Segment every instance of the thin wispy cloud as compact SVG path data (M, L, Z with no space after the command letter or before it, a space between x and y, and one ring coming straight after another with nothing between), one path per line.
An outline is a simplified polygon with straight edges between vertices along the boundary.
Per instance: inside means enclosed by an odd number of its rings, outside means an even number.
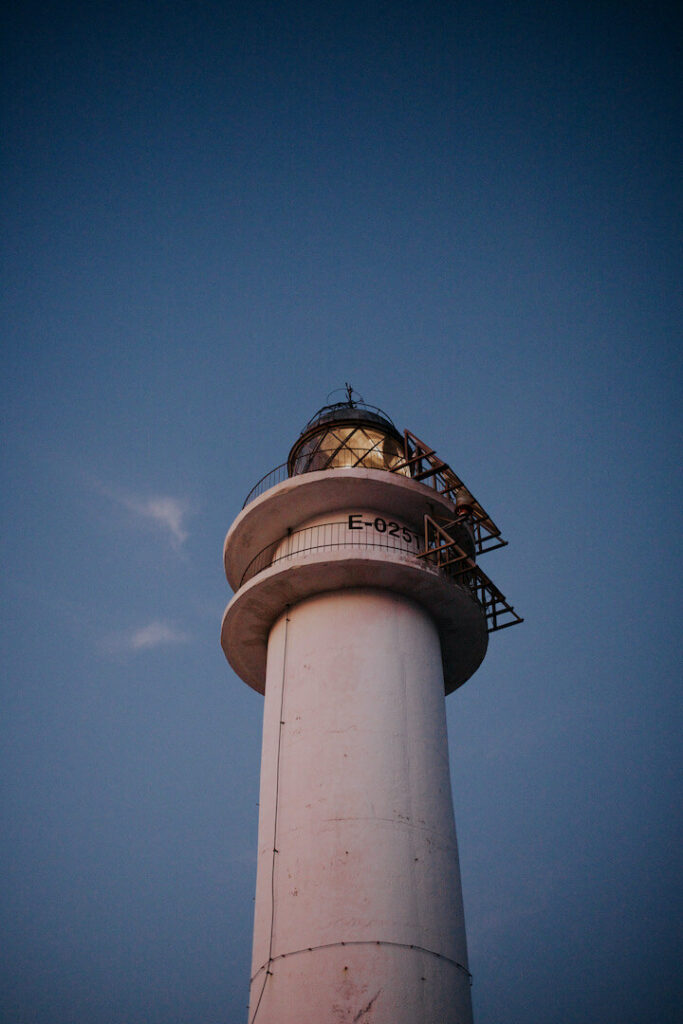
M156 620L141 628L135 630L128 636L128 648L133 651L140 651L187 642L188 638L184 632L161 620Z
M188 633L167 620L157 619L151 621L144 625L133 627L127 630L113 632L101 637L99 644L100 653L111 656L133 655L150 651L181 645L189 642L191 638Z
M175 549L180 549L188 538L187 521L193 511L190 502L184 499L167 495L142 496L119 490L113 487L98 485L98 489L118 505L123 507L137 519L159 529Z
M132 499L127 503L129 508L141 516L151 520L170 533L172 541L180 547L188 537L185 521L189 511L187 504L179 499L167 496L156 496L143 501Z

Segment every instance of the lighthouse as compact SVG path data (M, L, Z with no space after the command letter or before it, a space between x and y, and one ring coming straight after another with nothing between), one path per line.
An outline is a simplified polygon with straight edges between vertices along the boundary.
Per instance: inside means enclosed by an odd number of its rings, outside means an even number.
M450 781L444 698L473 675L486 654L489 633L523 621L478 564L480 556L505 544L496 525L453 470L429 446L408 430L400 432L385 412L364 402L348 387L346 399L321 408L306 425L283 464L257 483L225 537L224 568L234 594L223 617L221 640L228 662L243 681L264 695L256 895L248 1024L471 1024L472 1013L463 906Z

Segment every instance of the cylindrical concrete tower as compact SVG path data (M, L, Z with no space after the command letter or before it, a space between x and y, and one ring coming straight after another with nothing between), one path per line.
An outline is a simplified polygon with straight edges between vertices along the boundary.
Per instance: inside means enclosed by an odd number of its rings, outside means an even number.
M444 696L468 679L484 659L489 629L502 627L501 614L519 618L475 563L475 553L500 544L498 531L453 471L410 433L401 436L386 415L354 401L323 408L305 428L286 464L256 487L227 535L224 554L227 578L235 592L223 618L222 646L239 677L265 695L256 898L249 1024L469 1024L472 1019L464 920L449 772Z

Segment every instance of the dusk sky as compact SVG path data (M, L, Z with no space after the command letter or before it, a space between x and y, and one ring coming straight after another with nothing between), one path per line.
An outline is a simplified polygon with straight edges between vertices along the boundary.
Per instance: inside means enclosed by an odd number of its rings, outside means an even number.
M0 893L0 1024L245 1024L250 970L262 699L232 673L219 646L220 619L231 594L222 572L222 540L252 484L282 461L309 417L345 382L438 450L495 519L510 544L481 563L526 622L492 636L485 664L446 704L476 1024L676 1024L681 1018L680 750L681 238L680 35L673 4L628 2L276 3L29 3L12 3L4 23L2 185L3 563Z

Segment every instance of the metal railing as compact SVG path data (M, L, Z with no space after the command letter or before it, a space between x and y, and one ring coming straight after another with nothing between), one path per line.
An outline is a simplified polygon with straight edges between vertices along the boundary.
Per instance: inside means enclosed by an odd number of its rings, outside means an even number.
M261 478L248 494L243 504L243 508L271 488L291 477L300 476L310 472L354 468L369 468L408 477L431 487L448 499L455 505L460 501L460 508L466 508L470 516L474 533L476 551L478 555L506 545L498 529L481 506L451 469L430 450L428 455L417 454L405 459L398 453L384 451L379 445L361 448L349 447L342 442L335 449L318 449L299 455L292 465L288 462L281 464Z
M248 494L242 506L244 509L248 504L267 490L288 478L288 463L285 462L269 472L258 481Z
M249 562L242 575L238 589L263 571L280 562L316 551L348 549L364 550L373 549L390 550L405 557L419 567L446 577L452 584L466 591L480 606L486 618L488 631L492 632L524 621L480 567L468 559L465 567L457 561L446 564L440 563L439 551L427 551L423 538L417 533L381 517L362 523L362 528L351 526L349 519L306 527L288 534L267 545Z
M376 548L393 550L414 557L424 550L424 542L416 532L401 528L395 535L387 531L387 526L397 525L380 518L374 521L385 525L382 533L372 525L372 534L369 529L350 528L348 519L306 527L280 538L264 547L249 563L243 573L238 586L242 586L260 572L281 561L314 551L355 548L360 549Z
M390 472L394 472L400 461L400 457L395 454L386 455L376 447L352 448L342 445L335 449L317 451L300 455L290 467L288 462L281 464L261 478L251 490L244 501L243 508L267 490L289 478L315 471L356 468L367 468ZM409 475L408 471L404 470L405 475Z
M375 525L372 533L350 529L350 523L338 522L305 528L269 544L252 559L242 576L240 586L275 562L314 550L355 547L364 548L390 548L419 561L422 567L446 576L456 585L467 591L482 608L490 632L520 623L523 619L487 575L463 553L448 532L462 519L471 528L476 556L506 545L498 528L461 480L435 452L406 429L403 455L383 449L380 441L369 448L351 448L342 441L333 449L316 448L299 455L293 464L283 463L262 477L247 495L243 508L266 491L289 478L312 472L355 467L377 469L406 476L432 487L453 503L455 518L432 523L439 537L429 541L426 515L424 538L379 516L375 523L383 523L382 529ZM457 547L462 557L443 557L445 550ZM366 528L374 525L370 522L361 524Z

